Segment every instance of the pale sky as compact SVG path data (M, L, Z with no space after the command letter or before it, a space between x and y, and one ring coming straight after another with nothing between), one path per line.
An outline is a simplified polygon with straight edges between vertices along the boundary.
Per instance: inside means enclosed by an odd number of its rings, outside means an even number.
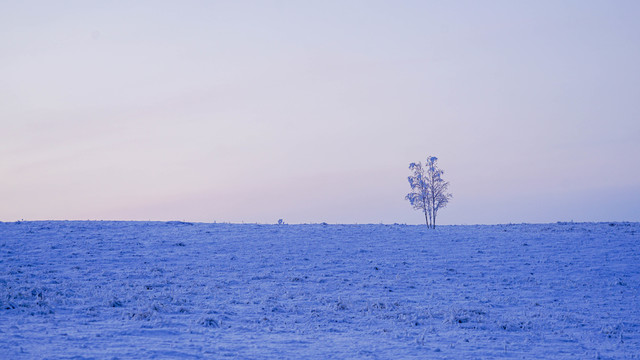
M0 1L0 221L51 219L178 220L275 223L280 217L289 223L421 223L425 218L405 201L409 162L423 161L428 154L438 156L454 198L438 215L441 224L578 221L640 221L640 1L344 1Z

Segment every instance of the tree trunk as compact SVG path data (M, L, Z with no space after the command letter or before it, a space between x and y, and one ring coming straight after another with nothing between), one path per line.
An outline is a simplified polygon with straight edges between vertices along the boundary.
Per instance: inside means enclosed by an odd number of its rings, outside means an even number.
M425 216L425 219L427 227L429 228L430 226L429 220L430 214L428 211L428 205L424 200L424 198L423 197L422 205Z

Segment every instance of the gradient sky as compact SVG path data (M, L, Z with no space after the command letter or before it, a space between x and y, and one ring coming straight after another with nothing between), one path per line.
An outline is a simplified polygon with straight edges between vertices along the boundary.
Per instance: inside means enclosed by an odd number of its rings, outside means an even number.
M421 223L424 217L406 202L408 163L423 160L427 154L438 156L454 198L438 219L445 224L576 221L640 220L640 1L328 1L0 1L0 220L69 219L104 219L272 222L387 223Z

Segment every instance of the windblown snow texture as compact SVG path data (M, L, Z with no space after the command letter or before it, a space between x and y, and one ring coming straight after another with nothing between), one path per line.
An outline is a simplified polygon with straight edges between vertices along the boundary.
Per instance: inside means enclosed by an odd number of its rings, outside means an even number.
M63 358L349 358L549 358L558 359L599 358L603 359L640 358L640 223L566 223L535 225L445 226L430 231L423 226L377 225L250 225L141 222L19 222L0 225L0 359Z

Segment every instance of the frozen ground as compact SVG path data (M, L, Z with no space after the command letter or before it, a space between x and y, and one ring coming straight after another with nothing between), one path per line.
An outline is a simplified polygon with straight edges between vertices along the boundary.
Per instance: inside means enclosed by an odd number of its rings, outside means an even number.
M0 359L46 358L381 358L483 359L492 358L603 359L640 358L640 223L568 223L533 225L449 226L430 231L423 226L381 225L249 225L142 222L25 222L0 224Z

